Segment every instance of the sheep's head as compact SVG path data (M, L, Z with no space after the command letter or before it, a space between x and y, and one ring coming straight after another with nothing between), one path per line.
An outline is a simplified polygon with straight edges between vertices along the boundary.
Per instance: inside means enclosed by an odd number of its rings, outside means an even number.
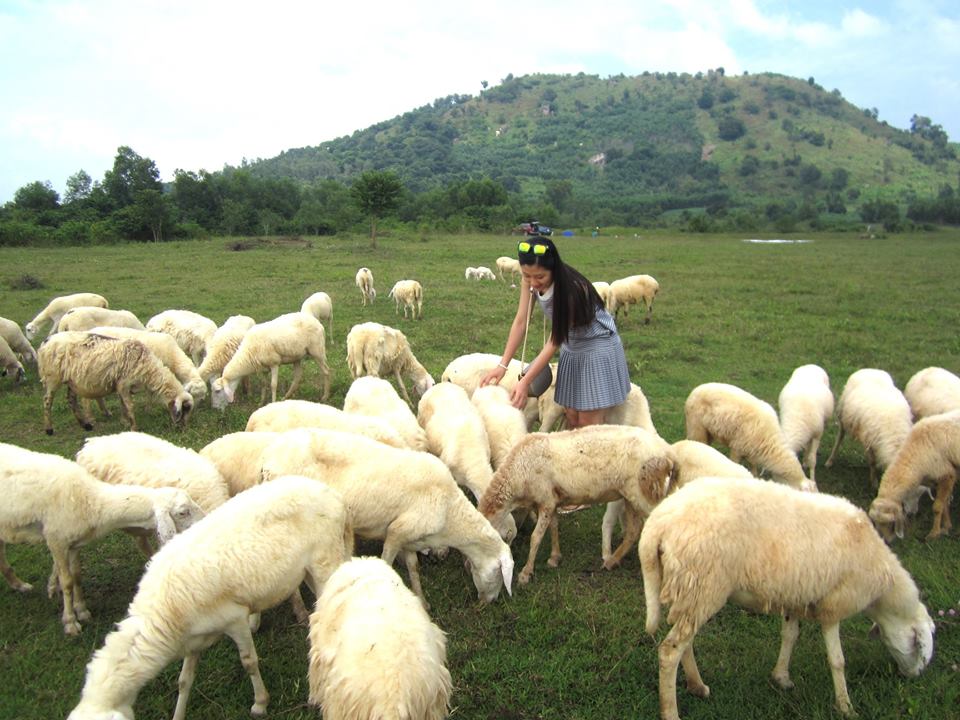
M422 377L418 378L414 386L414 389L417 394L422 397L428 390L434 386L435 382L431 375L429 373L425 373Z
M204 516L204 512L183 489L176 488L162 488L163 501L157 504L154 510L155 515L157 536L162 545L171 539L175 534L184 530L192 525Z
M25 335L29 341L35 339L38 329L34 323L30 322L25 325L24 329Z
M181 390L173 400L168 405L169 412L172 420L175 425L185 425L194 405L193 397L185 390Z
M500 592L501 587L506 587L508 595L512 594L512 578L514 562L508 546L504 543L498 557L483 563L482 568L471 562L469 568L481 602L490 603L497 599Z
M895 537L904 538L905 517L902 505L898 502L885 498L876 498L872 503L868 513L877 529L887 542L891 542Z
M211 404L214 409L223 411L227 405L233 402L234 398L233 387L221 377L214 379L211 383Z
M206 384L203 380L198 378L190 380L184 384L184 388L195 400L200 401L204 399L207 395L208 391Z
M877 618L881 639L895 660L901 673L910 677L915 677L926 667L932 657L934 646L933 640L935 626L924 605L917 600L913 616L909 618Z

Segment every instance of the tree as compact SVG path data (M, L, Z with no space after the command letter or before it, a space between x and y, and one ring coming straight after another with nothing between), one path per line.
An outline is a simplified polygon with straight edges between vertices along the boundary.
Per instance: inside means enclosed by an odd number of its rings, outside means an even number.
M86 199L90 195L93 183L91 176L82 169L68 178L66 182L66 192L64 196L64 203L68 204Z
M49 181L44 182L36 181L17 189L14 196L14 204L19 209L39 214L54 210L59 206L59 196Z
M376 249L376 235L378 219L398 208L403 189L403 185L397 175L390 171L366 171L354 183L351 189L351 194L357 206L371 221L371 246Z
M738 139L746 133L746 128L744 124L740 119L730 115L726 115L718 121L718 134L721 139L731 141Z
M134 204L136 194L141 191L148 190L162 191L162 186L159 179L159 172L152 160L140 156L130 148L122 145L118 150L112 170L107 171L104 177L103 188L113 204L115 210Z

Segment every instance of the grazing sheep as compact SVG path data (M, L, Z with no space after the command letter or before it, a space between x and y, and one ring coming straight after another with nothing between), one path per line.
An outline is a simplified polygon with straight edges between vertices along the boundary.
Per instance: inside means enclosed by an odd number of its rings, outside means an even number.
M465 268L464 276L466 280L478 280L477 271L477 267L469 266Z
M383 379L371 377L362 377L353 381L344 398L344 411L353 414L382 419L391 425L400 435L410 449L427 452L428 446L426 434L408 404L402 400L391 384Z
M834 410L834 400L827 373L819 365L807 364L796 368L780 393L778 400L780 427L787 445L793 453L801 453L811 481L815 482L815 471L818 449L825 427Z
M609 306L610 287L610 283L603 281L593 281L593 285L604 304L605 308Z
M500 279L506 281L505 273L509 273L511 282L513 282L521 275L519 259L506 256L502 256L497 258L495 262Z
M491 603L504 585L510 593L513 563L509 548L490 524L467 499L442 461L429 453L394 448L358 435L320 429L298 429L283 433L262 455L263 481L292 472L319 479L342 494L354 532L360 537L383 540L382 559L391 565L399 553L404 558L414 592L426 603L419 579L417 552L424 549L453 547L466 555L480 600Z
M115 392L120 399L122 412L132 431L137 429L131 394L134 387L144 387L157 396L166 404L172 421L177 425L185 423L193 407L193 399L176 378L146 346L137 340L107 337L83 332L70 332L53 335L41 345L38 353L40 378L44 388L44 427L47 434L52 435L51 409L54 396L61 385L67 385L67 399L80 425L86 430L92 430L93 423L86 400L102 398ZM78 404L78 398L83 399L83 412Z
M0 505L0 569L12 588L27 593L33 587L18 578L5 559L4 543L46 543L54 560L54 572L47 586L51 596L58 584L61 589L64 603L62 622L66 635L77 635L81 630L80 621L90 620L80 586L79 548L116 529L133 528L154 531L163 543L201 517L203 512L184 491L172 488L155 489L132 486L117 486L101 483L75 462L56 455L31 451L14 445L0 443L0 492L5 500Z
M536 552L549 524L551 532L551 552L548 565L556 568L561 558L556 510L558 506L607 502L620 498L625 499L626 527L623 542L604 563L606 570L617 566L639 537L641 519L669 492L676 461L670 446L658 436L639 428L623 426L595 425L564 432L530 434L517 444L494 475L478 506L481 513L496 525L516 507L531 507L537 509L538 519L531 537L528 560L517 579L525 585L533 575Z
M324 720L379 720L389 718L440 720L447 717L452 684L446 665L446 636L430 619L418 598L404 586L401 579L391 567L378 558L354 558L339 566L329 578L310 617L309 646L309 703L321 708Z
M500 356L489 353L469 353L456 358L447 365L441 375L441 381L452 382L463 388L471 396L480 385L480 381L490 370L498 365L501 360ZM499 384L511 392L516 384L523 366L519 360L513 358L508 364L508 368ZM535 423L538 417L538 398L530 398L523 410L528 429Z
M928 664L933 652L934 624L920 599L914 582L876 532L863 511L841 498L824 494L798 493L774 483L730 478L702 478L679 489L653 510L642 532L639 547L646 607L646 632L655 636L660 622L661 604L670 606L667 621L672 627L659 646L659 693L662 719L677 720L676 677L678 664L682 662L689 691L702 698L710 695L696 665L692 644L697 632L729 599L763 613L783 613L782 647L772 677L782 688L790 688L789 663L802 616L821 623L839 711L846 715L854 714L846 688L838 623L862 610L879 625L881 637L904 675L915 676Z
M217 330L217 324L211 319L192 311L180 309L170 309L161 312L149 319L146 325L146 329L156 332L162 332L172 336L183 351L191 357L196 366L201 363L206 346L213 337Z
M330 388L330 372L326 362L325 333L323 326L315 317L299 311L282 315L270 321L255 325L246 332L236 352L224 368L220 377L211 382L211 404L216 409L222 409L234 400L236 388L242 379L262 370L270 370L270 381L271 401L276 401L280 365L293 364L293 372L290 386L282 399L290 398L298 390L302 377L302 360L309 355L318 363L323 380L321 401L328 399ZM261 395L261 405L266 402L266 386Z
M145 330L144 324L131 312L127 310L114 310L96 307L77 307L69 310L63 314L56 326L56 332L86 331L99 326L124 327Z
M47 336L55 333L60 319L65 312L72 308L86 306L105 308L109 307L108 301L103 296L93 293L78 293L70 295L55 297L24 328L26 337L30 340L34 339L42 326L48 321L52 324Z
M399 330L374 322L368 322L353 326L347 337L347 364L354 379L366 376L383 377L392 375L396 380L401 391L408 403L413 404L406 390L402 377L406 374L414 383L414 391L421 396L434 384L433 378L413 354L406 336Z
M0 336L0 375L5 376L9 374L13 375L16 383L20 383L25 377L25 369L5 339Z
M304 427L312 427L344 431L364 435L385 444L400 448L408 447L407 443L396 429L386 420L376 417L349 413L329 405L303 400L284 400L268 404L251 413L246 426L246 431L251 432L263 431L278 432Z
M403 306L403 317L406 318L408 307L411 312L411 319L422 318L422 310L423 290L421 284L415 280L398 280L388 294L395 299L395 311L399 314L401 305Z
M329 295L324 292L316 292L309 296L303 303L301 307L301 312L305 312L317 318L321 323L325 325L327 338L331 344L333 343L332 330L332 322L333 310L332 301Z
M29 362L35 365L37 364L37 353L21 330L17 323L6 318L0 317L0 339L5 340L11 351L18 354L23 362Z
M361 267L357 272L355 280L356 285L360 289L362 296L362 305L366 306L368 302L372 305L376 296L376 292L374 286L374 281L372 272L369 268Z
M912 411L914 421L933 415L960 409L960 377L945 369L937 367L929 367L915 373L907 383L904 389L904 394Z
M478 281L483 280L490 280L494 281L497 279L496 276L491 269L485 266L478 266L476 269L476 278Z
M625 316L630 305L643 303L646 309L645 324L649 324L651 320L654 301L659 290L659 283L652 277L648 275L633 275L610 282L607 311L617 317L622 309Z
M349 534L344 507L337 493L315 480L287 476L243 492L161 548L148 564L125 618L118 624L89 662L81 699L67 719L133 718L133 705L140 689L175 659L183 657L174 720L183 720L200 653L225 633L236 643L243 667L255 688L252 715L265 715L269 695L261 677L249 621L250 615L271 608L290 595L306 575L318 592L334 569L350 556Z
M870 506L869 515L885 538L903 537L905 507L917 500L925 481L932 481L937 487L937 494L933 506L933 524L926 540L931 540L950 530L952 526L949 513L950 504L960 462L960 409L951 412L935 414L920 420L912 427L905 441L881 479L877 496Z
M277 433L268 431L248 432L229 433L209 443L200 450L199 454L213 463L227 484L228 492L231 497L261 483L260 457L264 449L277 438Z
M732 460L738 463L742 457L755 466L767 469L776 480L798 489L814 490L816 486L806 478L795 453L790 450L780 429L776 412L770 405L738 387L723 383L705 383L694 388L685 402L686 438L708 444L714 441L728 446Z
M504 387L497 385L482 386L472 392L471 401L479 412L489 440L491 465L494 470L500 467L513 447L518 442L528 433L527 422L522 411L512 406L509 393Z
M236 352L246 332L256 324L254 318L244 315L235 315L229 317L217 330L205 348L203 361L197 369L201 377L206 383L212 378L219 377L223 369Z
M177 343L173 337L164 333L117 327L96 327L88 332L108 337L133 339L142 342L176 377L195 400L201 400L207 396L207 386L193 362Z
M888 467L903 444L912 426L912 414L909 404L903 394L894 384L892 377L886 371L870 368L857 370L849 377L837 404L837 421L839 427L834 445L824 467L831 467L844 437L848 433L863 445L869 468L869 476L872 487L876 487L880 474Z

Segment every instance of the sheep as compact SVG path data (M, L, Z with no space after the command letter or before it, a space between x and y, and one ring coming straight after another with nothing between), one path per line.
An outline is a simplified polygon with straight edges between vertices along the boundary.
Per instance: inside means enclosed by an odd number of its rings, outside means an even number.
M511 282L521 275L519 259L506 256L502 256L497 258L495 262L500 279L506 281L504 274L509 272Z
M93 720L97 718L133 718L133 705L139 690L173 660L183 657L174 720L183 720L200 653L226 633L237 645L241 662L254 688L253 716L264 715L270 696L262 680L248 617L280 603L307 577L318 591L335 568L350 556L349 533L344 506L338 494L319 482L305 478L283 477L241 493L161 548L150 561L124 619L110 633L88 663L82 694L67 720Z
M223 369L236 352L246 332L256 324L254 318L244 315L235 315L229 317L217 330L205 347L203 362L198 366L198 371L202 379L207 382L214 378L219 377Z
M548 525L551 531L551 552L548 565L555 568L561 559L556 512L558 506L606 502L622 497L626 502L626 528L623 542L604 563L606 570L617 566L639 536L641 518L669 492L676 463L674 455L668 444L658 436L639 428L623 426L597 425L562 432L529 434L517 444L494 475L478 506L481 513L495 524L516 507L535 507L539 515L531 537L528 560L518 576L520 584L527 584L533 575L536 553Z
M715 441L728 446L732 460L737 463L742 457L754 465L768 470L777 481L785 483L797 489L815 490L815 484L806 478L795 453L790 450L780 429L776 411L767 403L738 387L723 383L706 383L693 388L685 403L686 438L708 444Z
M368 268L362 267L356 272L355 283L360 290L362 295L362 306L366 306L368 302L372 305L376 296L376 292L374 286L374 281L372 271Z
M478 281L485 280L496 280L496 276L490 268L485 266L478 266L476 269L476 273L475 277Z
M319 320L304 312L295 312L282 315L272 320L255 325L246 332L236 352L223 369L220 377L211 382L211 403L214 408L221 410L234 400L236 388L242 379L261 370L270 369L271 402L276 400L280 364L294 364L291 383L283 399L291 397L299 387L302 377L302 360L308 355L318 362L323 380L321 400L329 398L330 384L330 372L326 362L325 331ZM265 386L261 398L261 404L265 404L266 392Z
M877 487L879 475L889 466L908 435L912 425L912 413L908 402L903 394L894 384L892 377L883 370L867 368L855 371L848 379L840 396L836 409L838 432L830 455L825 463L825 467L831 467L844 437L847 432L863 445L869 469L869 478L872 486Z
M526 435L528 431L526 419L522 411L512 406L509 393L504 387L497 385L489 385L475 389L471 396L471 401L478 410L486 431L489 442L491 465L494 470L500 467L514 445Z
M467 499L442 461L429 453L390 447L362 436L330 430L299 429L281 433L280 438L264 450L261 461L264 483L278 476L294 472L319 479L342 494L353 530L359 537L383 540L382 559L391 565L399 553L403 556L414 591L426 605L417 567L417 552L423 549L453 547L465 555L481 601L488 603L496 599L502 586L511 591L513 560L508 546L493 527Z
M918 421L911 429L904 443L881 478L878 492L869 509L869 515L885 538L903 537L905 507L920 494L923 481L930 479L937 485L937 495L933 505L933 525L926 539L931 540L950 530L952 525L949 513L950 503L960 461L960 410L928 416Z
M463 389L451 383L440 383L431 388L421 399L418 405L418 421L426 434L429 451L440 458L449 469L457 483L468 488L478 500L484 494L493 476L490 460L490 445L482 417ZM493 525L507 543L511 542L518 532L512 515L506 514L500 523Z
M7 376L5 375L12 374L15 380L18 385L25 377L25 369L5 339L0 335L0 375Z
M652 420L648 401L639 385L631 382L631 389L625 401L621 404L608 409L605 418L605 424L628 425L640 427L653 433L657 433ZM548 431L558 425L558 429L563 429L565 424L565 417L563 408L556 403L554 394L555 386L552 386L538 398L538 406L541 431Z
M593 281L593 285L604 304L605 307L609 307L610 283L603 281Z
M347 337L347 364L354 379L366 376L382 377L391 375L395 378L404 397L411 406L413 405L403 382L403 375L408 376L414 383L414 391L421 396L434 384L433 378L413 354L406 336L399 330L374 322L368 322L353 326Z
M173 337L164 333L117 327L94 327L89 332L109 337L134 339L143 343L176 377L195 400L201 400L207 396L207 386L190 357L184 352Z
M363 435L391 446L401 448L408 447L407 443L397 430L386 420L376 417L349 413L329 405L302 400L284 400L268 404L251 413L246 426L246 432L280 432L301 427L313 427L345 431Z
M787 445L793 453L801 453L811 481L815 483L815 471L818 449L825 427L834 410L834 398L826 371L818 365L808 364L796 368L779 394L778 400L780 428Z
M466 280L479 280L477 267L469 266L465 268L464 276Z
M646 607L646 631L654 636L660 623L661 604L671 605L667 620L672 627L659 646L659 692L662 719L677 720L676 677L678 664L682 662L690 692L704 698L710 691L701 679L691 645L699 628L730 600L764 613L783 613L782 647L772 677L785 690L792 687L788 666L802 616L821 623L839 711L848 716L854 713L846 688L838 627L841 621L863 610L879 625L881 637L904 675L916 676L932 658L934 624L919 598L915 583L877 533L864 512L844 499L824 494L800 493L774 483L732 478L702 478L679 489L653 510L642 532L639 548Z
M610 282L608 297L607 311L617 317L622 309L625 316L630 305L643 303L646 309L645 324L649 324L651 320L654 301L659 290L659 283L651 275L633 275Z
M156 332L161 332L171 335L184 352L191 357L196 366L201 363L206 346L218 329L217 324L211 319L190 310L178 309L168 309L153 316L146 322L146 329Z
M400 435L410 449L424 451L428 449L426 433L419 424L409 405L402 400L389 382L380 378L364 377L353 381L344 398L344 412L382 419L389 423Z
M907 383L904 389L904 394L911 408L914 421L936 414L960 409L960 377L945 369L937 367L929 367L915 373Z
M21 330L17 323L6 318L0 317L0 339L5 340L11 351L18 354L23 362L27 362L37 365L37 353Z
M48 321L52 324L47 337L55 332L60 319L65 312L71 308L85 306L108 308L110 303L103 296L93 293L76 293L70 295L55 297L24 327L26 337L30 340L34 339L42 326Z
M398 315L402 304L403 308L403 317L406 318L408 307L411 312L411 319L422 318L422 310L423 290L421 284L415 280L398 280L388 294L395 299L395 310Z
M133 313L127 310L114 310L96 307L77 307L69 310L63 314L56 326L56 332L85 331L100 326L125 327L144 330L145 326L141 322Z
M251 488L261 482L260 463L260 456L264 449L278 437L277 432L265 431L232 432L214 440L199 450L199 454L213 463L227 484L228 492L231 497Z
M301 312L305 312L315 317L325 326L327 337L331 344L333 343L332 330L332 324L333 310L332 301L329 295L324 292L315 292L303 301L301 308Z
M379 558L364 557L351 559L338 567L329 578L310 617L309 644L309 703L321 708L324 720L378 720L382 718L416 718L420 720L440 720L447 717L452 686L451 676L446 666L446 635L432 622L415 595L406 588L395 571Z
M120 399L122 412L132 431L137 429L131 394L133 387L143 386L162 399L167 406L171 419L176 426L185 423L194 405L193 397L185 390L177 379L145 345L137 340L107 337L84 332L56 333L41 345L38 353L40 378L44 388L43 410L45 431L49 435L53 434L51 411L54 395L61 385L67 385L67 399L80 425L86 430L92 430L93 424L87 405L87 399L97 399L116 392ZM83 398L83 413L76 401Z
M472 395L475 390L480 386L481 379L493 368L501 362L501 356L489 353L469 353L456 358L448 364L441 374L441 382L445 381L452 382L465 389L468 395ZM511 392L516 384L523 366L519 360L512 358L508 364L508 368L499 384ZM538 405L537 398L530 398L523 410L528 429L535 423L538 417Z
M54 573L47 584L51 595L59 584L64 604L62 618L65 635L78 635L82 628L80 622L91 618L83 599L80 583L79 548L116 529L135 528L154 531L163 543L203 516L203 512L183 490L172 488L145 488L101 483L75 462L56 455L31 451L14 445L0 443L0 491L5 499L0 505L0 569L12 588L21 592L32 591L32 586L18 578L5 559L4 543L34 543L45 542L54 560Z

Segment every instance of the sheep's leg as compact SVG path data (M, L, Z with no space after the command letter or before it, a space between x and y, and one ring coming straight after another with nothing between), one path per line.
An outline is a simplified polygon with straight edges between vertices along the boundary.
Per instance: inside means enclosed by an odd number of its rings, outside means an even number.
M624 521L625 525L624 534L622 541L615 552L605 561L603 565L605 569L612 569L620 564L623 558L630 549L637 546L641 528L641 516L638 510L627 501L624 506Z
M703 681L698 668L691 643L687 647L681 657L681 663L684 670L687 690L693 695L701 698L705 698L709 697L710 689Z
M269 694L264 684L260 673L258 659L246 615L231 624L226 631L237 646L240 656L241 663L250 678L254 692L254 702L250 711L253 716L261 716L265 714L269 698Z
M309 619L309 613L306 608L302 595L298 586L290 596L291 608L299 624L306 624Z
M183 720L185 717L186 708L190 693L196 674L199 657L199 652L185 654L178 680L178 696L174 714L172 720Z
M70 565L70 573L73 579L73 599L74 611L78 619L85 622L91 620L91 615L85 604L82 590L81 577L81 570L79 558L79 548L72 548L68 554Z
M19 579L12 568L7 561L5 553L5 543L0 539L0 569L11 588L20 592L27 592L33 590L32 585L26 583Z
M659 666L659 701L662 720L679 720L676 696L676 683L678 667L687 649L692 643L693 636L686 637L679 631L680 624L673 626L670 631L661 643L658 650Z
M45 389L43 401L43 413L44 429L47 435L52 435L53 431L51 417L52 404L54 395L59 385L51 381L49 385Z
M519 584L524 585L530 581L534 571L534 564L538 548L547 529L547 527L555 513L553 508L549 508L543 506L538 509L538 517L536 525L531 535L528 559L518 576L518 580Z
M871 487L875 490L877 490L879 486L879 475L875 453L869 448L866 451L866 455L869 471L869 479Z
M59 582L62 592L63 606L62 622L65 634L70 635L78 635L82 628L76 616L73 604L74 588L74 582L70 572L70 562L68 549L56 543L50 547L48 542L49 548L58 571Z
M134 413L133 402L130 392L130 388L126 386L120 385L117 388L117 394L120 400L122 416L128 421L131 431L137 431L136 421Z
M549 567L558 567L562 556L559 543L558 522L558 515L554 513L550 522L551 544L551 553L547 563Z
M302 361L297 361L293 363L293 372L290 385L287 391L283 397L284 400L291 398L298 389L301 383L303 374Z
M605 512L602 523L602 557L603 561L607 561L611 554L613 532L618 521L621 520L624 504L623 499L607 503Z
M136 538L136 544L145 557L150 558L155 552L147 535L138 535Z
M430 607L425 598L421 584L419 574L417 553L415 551L405 550L403 556L410 580L411 588L420 600L425 610L429 611Z
M80 406L79 399L73 389L68 386L67 391L67 397L68 403L75 417L82 428L88 431L93 429L92 420L88 417Z
M937 479L937 495L933 505L933 521L932 528L926 539L931 540L939 536L944 532L950 529L951 525L949 514L950 502L956 478L955 472Z
M646 304L646 314L644 324L650 324L652 317L653 303L652 301Z
M820 438L813 438L810 442L805 455L805 463L807 467L810 480L815 482L815 472L817 456L820 440Z
M279 366L272 366L270 369L270 380L271 398L271 402L277 402L277 394L279 370Z
M839 623L834 622L828 625L824 624L822 630L834 686L837 707L842 715L851 716L855 714L848 694L844 673L845 665L839 634Z
M110 418L112 417L112 412L107 408L104 397L96 398L97 405L103 416L103 417ZM89 409L87 412L89 413Z
M395 370L394 374L403 396L408 404L412 407L416 408L416 405L413 404L408 394L404 384L399 370Z
M795 686L789 675L789 666L793 650L799 635L799 618L785 613L781 629L781 645L777 662L771 676L782 689L791 689Z
M828 468L832 466L834 460L844 436L844 428L842 424L840 424L835 442L831 452L827 460L825 461L824 466Z

